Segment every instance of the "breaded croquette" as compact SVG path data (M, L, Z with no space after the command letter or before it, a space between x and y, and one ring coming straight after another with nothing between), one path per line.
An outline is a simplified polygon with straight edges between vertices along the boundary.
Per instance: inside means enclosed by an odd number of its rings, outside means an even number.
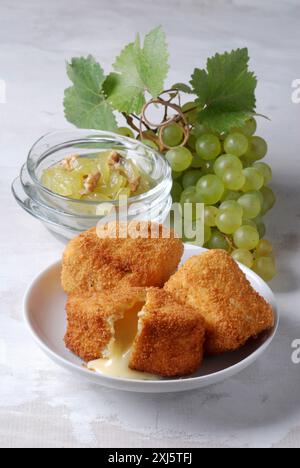
M274 323L274 315L271 307L252 287L243 272L229 254L221 250L212 250L190 258L185 264L165 285L165 289L183 304L188 304L198 310L205 320L206 332L206 343L205 348L207 354L217 354L237 349L245 344L250 337L254 337L264 331L273 327Z
M204 321L198 311L189 306L178 303L172 295L163 290L151 288L147 292L147 302L139 316L139 331L134 342L129 365L131 369L167 377L174 377L188 375L193 373L197 370L201 363L203 358L203 349L205 334Z
M187 375L196 371L203 359L203 349L205 333L204 321L200 313L189 306L184 306L177 302L172 295L161 289L151 288L147 290L140 288L129 288L123 290L117 289L105 292L82 295L70 295L66 307L68 324L65 343L68 348L86 362L96 360L100 358L109 359L113 357L122 360L122 353L132 349L128 364L131 369L167 377L173 377Z
M115 232L116 223L104 225L101 229L102 239L96 233L100 234L95 228L81 234L69 243L64 253L62 271L62 286L67 294L76 294L114 289L116 287L162 287L165 283L176 270L183 254L183 242L176 238L174 232L154 223L143 222L121 223L117 224L117 232ZM126 237L127 230L133 237ZM154 238L150 237L154 232Z
M68 349L73 352L85 361L97 359L101 357L105 358L109 357L110 345L114 338L115 328L115 323L119 320L123 318L127 310L137 315L143 306L145 301L145 290L142 288L132 288L123 290L118 288L117 290L98 293L89 293L77 295L73 294L69 296L66 308L67 314L67 331L65 337L65 343Z

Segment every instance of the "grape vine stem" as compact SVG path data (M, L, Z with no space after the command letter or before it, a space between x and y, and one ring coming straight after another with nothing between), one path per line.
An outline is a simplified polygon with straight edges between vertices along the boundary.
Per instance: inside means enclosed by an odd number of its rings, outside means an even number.
M158 137L159 146L162 151L170 149L171 147L165 144L163 140L163 132L165 128L172 123L178 123L182 128L184 135L183 140L179 146L185 146L189 138L190 134L190 127L187 119L185 114L182 110L180 104L180 93L176 90L166 90L159 96L145 103L142 110L141 116L139 132L142 138L142 132L143 134L142 126L143 124L151 128L153 128ZM147 118L146 113L148 109L151 105L156 105L164 107L164 115L163 119L160 123L152 122ZM168 111L171 109L176 112L172 117L168 117ZM169 98L170 99L166 100L161 97L165 94L169 94ZM178 98L178 104L173 103L172 101L174 98Z

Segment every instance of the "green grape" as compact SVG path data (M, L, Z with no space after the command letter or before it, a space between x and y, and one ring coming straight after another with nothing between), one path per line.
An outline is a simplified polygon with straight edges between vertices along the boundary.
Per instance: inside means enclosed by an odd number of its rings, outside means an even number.
M243 209L239 203L237 201L233 200L229 200L222 202L219 208L221 210L230 210L236 212L241 218L243 215Z
M134 138L134 134L132 130L130 128L124 127L119 127L117 130L117 134L121 134L120 135L132 138Z
M272 209L276 201L276 198L274 193L270 187L264 186L263 188L262 186L261 192L264 198L264 200L262 206L262 215L266 214L268 211Z
M246 138L243 134L236 132L234 133L230 133L226 138L224 142L224 148L226 153L231 154L232 154L239 157L243 155L247 152L249 143L247 137Z
M114 199L117 198L117 195L122 188L125 188L126 184L126 178L118 172L115 172L111 174L110 185L107 187L102 189L101 192L105 194L106 195L110 196Z
M246 178L246 181L244 186L241 191L248 192L255 192L259 194L259 190L261 189L264 184L264 178L260 172L256 168L252 167L248 167L243 170L243 172Z
M102 175L102 171L105 172L105 178L109 183L110 177L110 173L109 168L107 164L105 164L107 159L103 153L99 153L96 160L94 157L81 157L77 158L76 164L72 172L77 174L83 178L92 173L95 173L99 169Z
M244 168L252 167L253 163L257 161L257 157L253 150L250 148L245 155L241 157L241 161L243 165Z
M216 226L216 217L219 211L217 207L206 205L204 208L204 222L206 226L212 227Z
M256 190L251 191L247 192L248 196L250 194L254 195L259 198L261 205L263 204L264 198L261 192L262 191Z
M196 186L196 184L202 175L202 172L199 170L189 170L184 173L182 181L183 187L185 189L191 186Z
M233 251L231 255L236 261L241 263L248 267L248 268L252 268L254 260L253 258L253 254L248 250L244 249L237 249Z
M276 265L275 260L271 257L259 257L255 259L253 266L253 270L262 278L266 281L269 281L275 277L277 273Z
M257 229L259 233L260 239L261 239L265 236L266 232L266 226L263 222L259 224L257 224Z
M241 133L248 137L253 135L255 133L257 126L256 120L254 118L250 118L250 119L246 121L242 127L235 127L231 128L230 133L236 133L234 132Z
M176 172L182 172L189 168L192 162L193 158L191 153L187 148L183 147L177 147L179 148L170 149L166 154L166 158L168 161L172 169Z
M81 175L74 171L67 171L62 167L58 166L54 166L45 170L42 176L42 184L47 188L53 192L66 197L80 199L81 197L80 193L82 189L83 185L83 180ZM95 162L94 167L95 169Z
M197 122L196 122L193 127L192 132L196 137L198 137L204 134L206 134L210 133L210 131L208 127L204 124Z
M250 167L243 170L243 174L244 174L246 180L244 185L242 188L242 192L256 191L260 190L263 187L264 183L264 179L260 172L254 168Z
M210 205L213 205L220 201L224 191L224 186L221 180L215 175L207 175L202 177L201 177L196 186L197 192L202 198L203 202Z
M195 187L189 187L182 192L180 202L183 210L183 214L186 219L193 220L193 221L197 219L199 214L201 215L200 211L197 208L197 204L202 202L200 201L197 193ZM191 205L190 207L184 206L186 205Z
M253 220L255 222L257 230L258 230L260 238L261 239L265 236L266 232L266 227L261 216L259 216Z
M187 142L187 146L192 152L196 151L196 136L192 134L190 134L190 135Z
M214 171L217 176L221 178L223 177L224 172L231 169L235 169L241 171L242 171L243 167L243 166L239 158L236 156L228 154L226 155L227 154L223 155L222 155L215 161L214 166Z
M203 195L199 192L197 190L197 185L196 188L196 193L197 203L201 203L201 204L205 205L205 203Z
M241 162L244 169L245 168L252 167L253 163L256 160L253 160L246 155L247 156L242 156L240 159Z
M149 139L145 138L144 138L140 140L142 141L141 142L147 146L156 150L159 150L159 148L157 144L153 141Z
M183 241L189 243L189 244L198 245L202 247L204 244L204 239L202 239L202 242L197 242L195 232L198 226L197 225L197 220L194 220L189 222L191 223L185 226L185 231L183 237ZM210 233L210 231L203 226L204 230L203 234L205 239L206 235L209 239ZM202 230L202 225L201 228Z
M182 177L183 173L181 172L172 171L172 176L173 180L178 180Z
M218 137L212 134L205 134L197 138L196 145L196 150L198 155L203 159L208 161L213 160L220 154L221 150L221 144Z
M199 114L199 109L196 103L192 101L184 104L181 109L185 116L188 122L188 123L192 124L197 120L198 112Z
M273 247L270 241L269 241L265 239L261 239L255 251L255 254L256 258L261 257L265 257L272 256L273 254Z
M234 200L238 201L237 200L244 194L241 192L237 191L233 191L225 190L223 195L221 199L222 203L223 201Z
M193 159L191 165L192 168L197 168L197 169L202 167L204 163L203 159L201 158L200 157L196 152L194 155L193 153Z
M181 199L181 196L183 191L182 187L179 183L175 181L174 183L173 181L173 185L171 193L173 201L173 203L179 203Z
M216 217L216 225L219 230L223 233L228 234L233 234L242 224L242 216L238 213L233 210L220 210L217 216Z
M255 249L259 242L259 235L257 231L254 227L247 225L246 226L242 226L235 231L234 236L234 242L237 248L242 249L251 250Z
M214 174L214 161L206 161L202 160L202 171L204 175Z
M210 227L206 225L204 225L204 244L206 244L210 241L212 234L212 232L211 227Z
M175 147L181 144L182 141L184 136L184 132L182 127L178 124L174 122L164 127L162 131L162 140L165 145L169 147Z
M253 117L248 120L247 120L242 128L242 132L247 136L251 136L255 134L257 127L257 123L256 121Z
M222 180L226 189L233 190L241 190L244 185L246 180L245 176L242 171L243 170L235 169L228 169L223 173Z
M188 195L194 196L194 198L195 200L192 201L195 201L196 200L197 194L196 189L196 187L194 186L190 186L192 187L189 187L183 190L183 194L181 195L186 196L190 196Z
M268 147L266 141L262 138L258 136L253 136L249 138L249 148L245 156L248 160L254 162L264 158L267 153L268 149Z
M257 229L257 225L254 220L249 219L247 218L243 218L242 223L242 225L248 225L254 227L256 229Z
M264 179L264 185L266 185L271 181L273 176L271 167L267 164L263 162L258 162L253 165L253 166L262 176Z
M208 243L207 242L207 247L210 249L221 249L229 252L231 247L228 241L224 235L215 229L214 231L212 231L211 237Z
M254 136L252 137L251 138L251 146L254 151L256 155L258 160L263 159L266 155L268 150L268 146L265 140L262 138L258 136Z
M147 137L157 137L157 135L155 131L150 129L143 131L142 135L143 133L143 137L144 135L147 139Z
M185 204L192 203L196 203L197 194L196 192L196 188L194 187L190 187L184 190L183 190L181 195L180 202L182 206Z
M251 219L255 218L260 214L261 208L261 204L260 200L258 196L254 194L246 194L241 196L238 200L239 205L242 207L244 214L245 217Z

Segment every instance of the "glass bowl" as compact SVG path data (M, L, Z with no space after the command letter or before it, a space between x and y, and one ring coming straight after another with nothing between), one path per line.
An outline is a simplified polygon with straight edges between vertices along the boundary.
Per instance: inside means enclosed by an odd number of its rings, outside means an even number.
M95 226L99 221L106 222L116 217L130 221L135 219L152 221L163 223L168 215L172 204L171 195L172 182L171 169L164 157L153 149L136 140L108 132L76 129L56 132L45 135L34 144L28 155L27 163L22 167L20 175L12 184L12 191L18 203L29 213L40 220L51 230L69 239L83 231ZM62 160L71 154L75 154L84 157L90 157L96 152L104 151L115 150L134 161L136 165L149 175L154 182L154 187L144 194L129 198L126 203L117 201L104 202L72 199L56 194L44 186L41 179L44 171Z

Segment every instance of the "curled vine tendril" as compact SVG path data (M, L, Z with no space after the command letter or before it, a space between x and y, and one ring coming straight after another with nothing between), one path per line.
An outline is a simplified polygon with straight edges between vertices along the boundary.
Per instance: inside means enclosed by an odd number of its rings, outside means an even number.
M174 89L164 91L160 96L147 102L143 107L139 124L139 130L140 138L143 139L147 134L147 138L159 144L160 151L172 148L163 142L163 132L166 127L172 123L176 123L181 126L184 134L182 142L179 146L185 146L190 136L190 126L184 112L182 111L180 103L180 94L178 90ZM161 122L151 122L146 115L148 108L153 105L164 107L164 116ZM156 135L151 135L151 133L146 134L142 127L146 127L146 131L152 129ZM169 110L175 111L174 115L169 117ZM173 102L177 97L178 103ZM168 94L168 99L163 97Z

